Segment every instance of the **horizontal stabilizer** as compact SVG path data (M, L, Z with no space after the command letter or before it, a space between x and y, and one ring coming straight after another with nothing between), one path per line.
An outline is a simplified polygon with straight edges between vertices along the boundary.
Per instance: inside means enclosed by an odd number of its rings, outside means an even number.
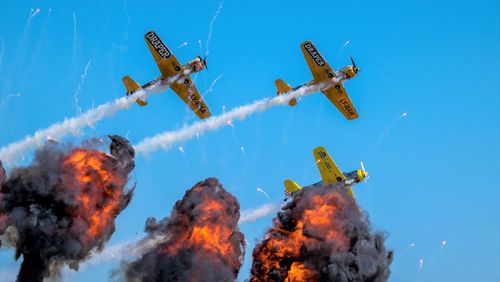
M142 89L141 86L130 77L128 76L126 76L122 78L123 83L125 86L127 92L127 96L131 95L135 92L141 89ZM136 101L140 106L144 106L147 105L147 101L138 98Z
M291 180L288 179L284 181L285 191L285 197L287 198L293 195L293 193L294 193L301 190L303 188L295 182Z
M287 93L293 90L293 88L288 84L282 80L280 79L279 79L275 81L275 83L277 90L277 95L281 95L282 94ZM289 101L289 105L291 106L295 106L297 104L297 100L294 98Z

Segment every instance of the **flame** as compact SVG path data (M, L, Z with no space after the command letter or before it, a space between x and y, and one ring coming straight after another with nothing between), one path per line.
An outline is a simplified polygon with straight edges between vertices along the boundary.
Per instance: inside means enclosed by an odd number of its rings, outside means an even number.
M191 228L186 232L180 235L174 243L167 246L161 251L170 255L175 256L181 249L202 250L210 253L220 258L228 258L232 254L237 252L236 247L232 244L230 239L235 230L227 223L231 221L226 211L227 207L217 199L212 197L205 193L201 202L196 205L196 213L200 215L195 220L190 222ZM240 263L235 260L229 263L234 267L238 267ZM204 188L196 187L192 192L201 193Z
M349 240L344 228L345 223L338 217L339 207L345 206L347 201L346 195L330 189L328 192L308 197L296 197L293 203L302 208L300 215L295 222L285 224L275 218L273 229L269 230L267 238L254 250L254 267L257 260L259 276L252 270L252 282L261 281L280 281L280 279L270 278L270 274L278 273L282 280L293 282L318 280L319 276L316 270L303 264L300 258L310 251L314 252L316 247L322 244L328 244L331 250L342 252L347 251L349 247Z
M121 201L122 189L118 189L119 187L123 188L126 181L124 177L118 174L114 174L109 164L112 157L100 151L88 149L75 149L63 160L63 167L70 177L74 177L76 184L72 189L76 189L76 199L79 204L76 209L76 214L81 218L88 223L88 235L92 237L97 237L103 234L105 229L114 219L117 215Z

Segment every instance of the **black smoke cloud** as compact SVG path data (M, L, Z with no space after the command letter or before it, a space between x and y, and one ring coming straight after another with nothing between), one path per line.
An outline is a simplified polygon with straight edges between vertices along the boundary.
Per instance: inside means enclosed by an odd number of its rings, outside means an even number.
M280 211L274 221L274 225L267 233L263 241L254 248L253 255L253 263L251 271L251 282L264 281L336 281L341 282L360 281L368 281L379 282L388 280L390 273L389 267L392 260L392 252L387 250L384 245L385 238L384 234L377 232L372 232L368 218L359 208L353 198L347 195L345 188L342 184L328 185L317 184L306 188Z
M15 246L17 260L21 255L23 259L17 281L43 281L44 277L58 275L59 266L66 264L76 270L80 261L86 258L92 249L101 250L115 230L114 218L129 204L134 189L125 189L129 174L134 167L134 150L126 139L116 135L111 136L110 155L92 148L77 148L67 145L51 142L36 152L34 160L29 166L13 168L7 178L0 162L0 235L5 245ZM70 161L71 157L76 158L76 153L78 158Z
M149 249L137 260L123 265L125 280L129 282L148 281L232 281L237 278L244 254L244 236L238 229L237 225L239 218L239 205L235 197L225 191L216 178L210 178L198 183L186 192L182 200L176 202L170 217L157 222L154 218L148 218L145 229L149 236L140 244L144 246L149 245ZM152 247L151 242L156 242Z

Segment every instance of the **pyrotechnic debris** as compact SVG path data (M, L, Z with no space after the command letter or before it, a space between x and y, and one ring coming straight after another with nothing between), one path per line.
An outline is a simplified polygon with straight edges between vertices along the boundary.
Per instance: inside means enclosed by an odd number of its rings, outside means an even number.
M131 263L125 264L125 271L126 281L233 281L237 277L244 253L244 236L238 229L237 225L239 217L239 205L235 197L225 191L216 178L210 178L197 184L186 192L182 200L176 202L171 216L158 222L153 217L147 220L145 229L152 241L156 240L148 252L144 253L141 258ZM157 237L164 238L158 242Z
M79 113L80 115L82 111L80 106L79 105L79 95L81 91L83 83L85 82L85 79L87 75L88 69L91 63L91 60L89 60L85 67L84 71L80 78L80 81L74 94L74 100L78 115Z
M267 193L262 189L258 187L256 190L258 192L262 193L265 197L269 199L270 197L268 193Z
M111 135L110 155L92 148L76 148L59 144L48 144L37 151L32 164L26 167L13 168L7 179L0 165L0 234L3 241L16 248L16 258L23 257L17 281L42 281L44 277L58 275L59 266L66 263L73 269L77 270L81 261L87 258L91 250L101 250L115 229L114 219L128 205L134 189L126 190L128 175L134 167L134 151L127 140L119 136Z
M389 266L392 260L392 252L385 249L384 244L385 236L380 233L372 233L367 217L361 212L354 199L346 194L345 187L337 185L318 185L304 188L302 192L294 197L293 201L286 205L274 220L274 226L270 229L262 242L253 251L253 262L250 281L254 282L261 281L386 281L390 273Z

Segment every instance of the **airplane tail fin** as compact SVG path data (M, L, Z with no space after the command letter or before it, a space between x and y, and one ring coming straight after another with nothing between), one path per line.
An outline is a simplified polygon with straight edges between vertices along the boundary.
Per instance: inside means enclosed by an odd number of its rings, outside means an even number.
M284 181L285 191L285 199L293 195L293 193L298 191L302 189L302 187L295 182L289 179L288 179Z
M131 95L135 92L143 88L129 76L126 76L122 78L123 83L125 86L127 92L127 96ZM145 99L141 99L139 98L135 101L141 106L145 106L147 105L147 101Z
M281 79L279 79L275 81L275 83L277 90L277 95L280 95L289 92L293 90L291 86ZM297 100L294 98L289 101L289 105L291 106L295 106L297 104Z

